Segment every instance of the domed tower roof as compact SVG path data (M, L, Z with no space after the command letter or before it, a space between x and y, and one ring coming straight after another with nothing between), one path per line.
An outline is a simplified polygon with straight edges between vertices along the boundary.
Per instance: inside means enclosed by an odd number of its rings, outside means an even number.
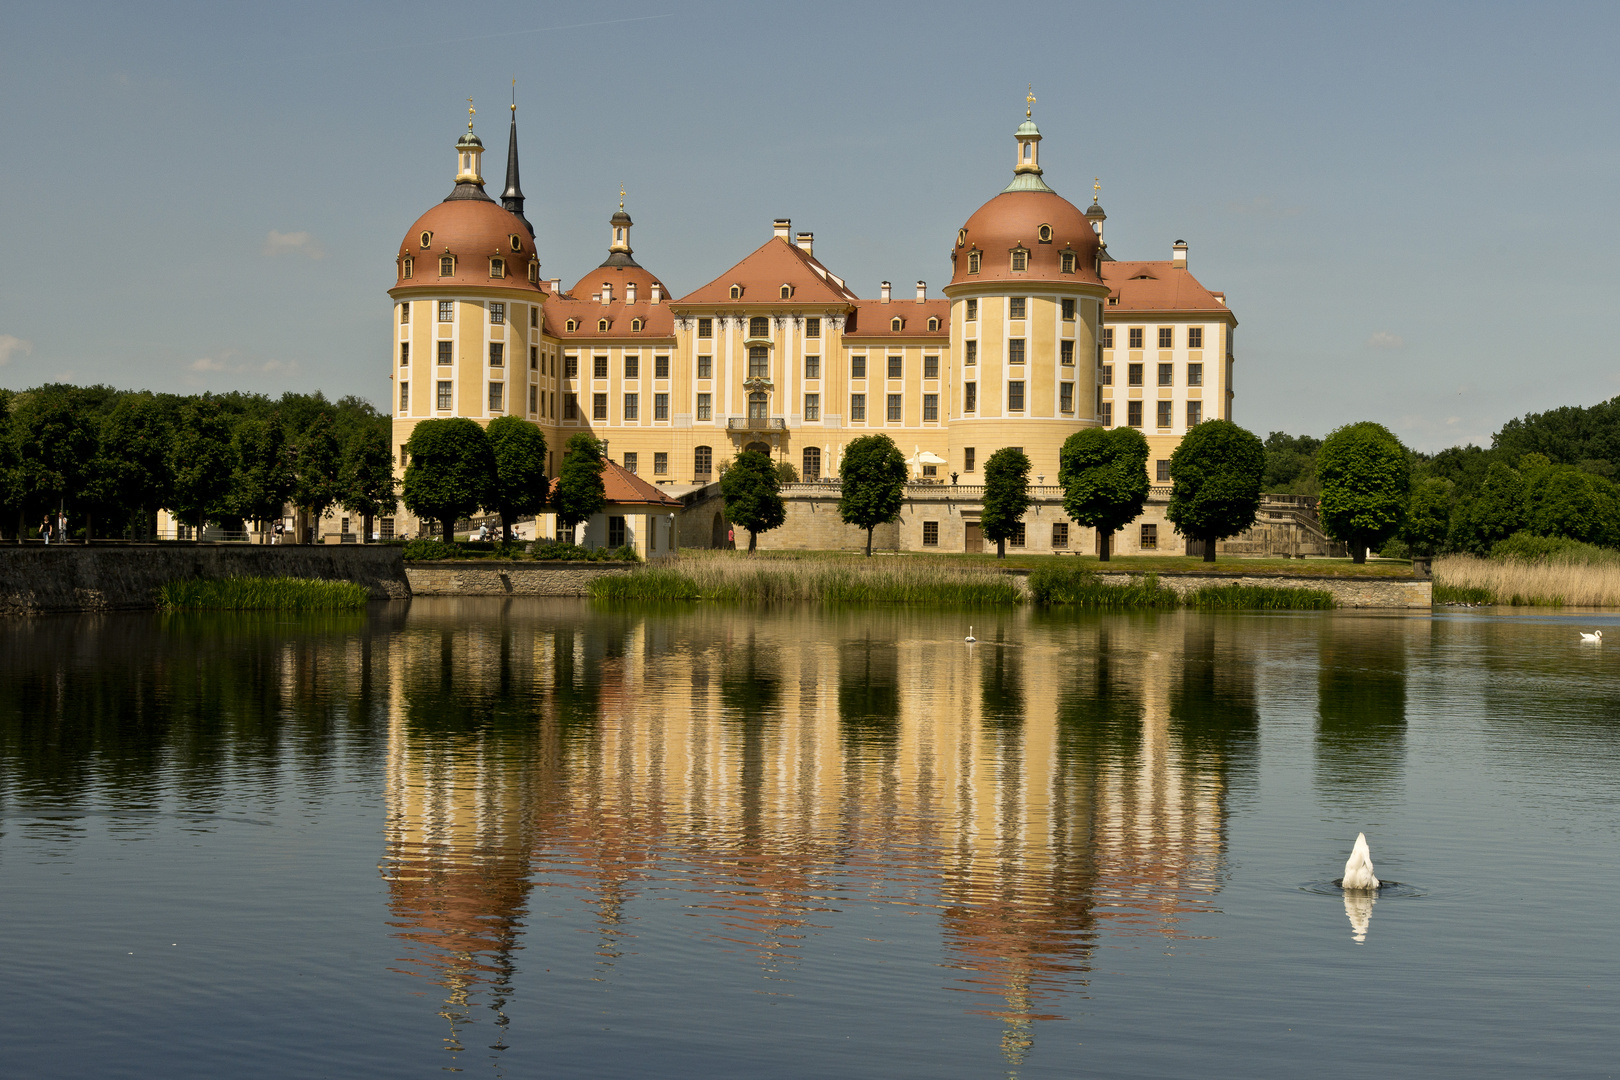
M1040 133L1029 114L1014 135L1019 145L1013 183L973 213L959 232L953 254L952 285L1041 281L1102 285L1096 266L1100 241L1091 221L1078 208L1051 189L1042 178L1038 158Z

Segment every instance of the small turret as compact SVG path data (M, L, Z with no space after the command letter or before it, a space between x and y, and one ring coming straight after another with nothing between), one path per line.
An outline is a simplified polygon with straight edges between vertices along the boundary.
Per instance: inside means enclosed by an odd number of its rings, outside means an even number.
M481 170L481 158L484 148L482 141L473 131L474 108L469 97L468 121L467 130L456 142L458 169L455 179L456 186L445 201L470 199L492 201L484 191Z

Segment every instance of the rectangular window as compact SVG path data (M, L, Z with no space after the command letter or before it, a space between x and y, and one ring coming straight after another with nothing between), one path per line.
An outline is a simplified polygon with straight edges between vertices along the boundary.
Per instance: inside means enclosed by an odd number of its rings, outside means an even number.
M821 449L812 446L804 448L802 455L801 477L803 481L810 482L819 479L821 475Z
M851 394L850 417L852 421L866 421L866 394Z
M1201 363L1192 363L1188 365L1187 374L1187 386L1203 386L1202 376L1203 366Z
M627 421L639 420L639 393L625 393L623 401L623 418Z
M1142 403L1139 401L1130 401L1127 405L1127 425L1131 427L1140 428L1143 426L1142 421Z
M1060 411L1067 413L1074 411L1074 382L1061 382L1060 387Z
M563 404L563 419L569 421L577 421L578 417L578 403L577 394L573 393L564 393Z
M655 373L654 377L657 379L668 379L670 376L670 364L668 355L657 355L655 358Z
M655 393L654 398L654 421L669 421L669 393Z
M811 355L804 358L804 377L808 380L816 380L820 378L820 356Z
M702 355L697 358L697 378L702 379L712 379L712 356Z
M1143 328L1137 327L1128 329L1128 347L1131 349L1141 349L1143 346L1143 338L1144 332Z
M500 302L492 302L489 306L489 316L491 324L504 324L505 320L505 304Z
M972 472L975 470L976 458L976 449L972 447L966 447L964 450L964 472Z
M504 363L504 347L503 343L490 343L489 350L489 364L493 367L501 367Z
M539 358L538 347L531 345L529 355L529 366L531 370L539 371Z
M441 341L437 343L437 362L441 365L448 365L452 363L452 354L453 346L452 342L446 341Z
M1173 386L1173 365L1168 363L1162 363L1158 365L1158 386Z
M963 408L965 413L974 413L977 409L977 387L976 382L968 382L964 384L964 397Z
M964 366L971 366L976 364L977 354L977 340L968 340L964 342Z
M624 377L627 379L639 379L639 355L629 355L624 358Z
M384 517L380 519L379 529L380 539L386 541L394 539L395 519L392 517Z
M939 357L936 355L926 355L923 359L924 368L922 376L926 379L937 379L939 376Z
M606 421L608 417L607 393L598 393L593 395L593 419L597 420Z
M697 336L701 339L708 339L713 337L713 322L712 318L698 318Z
M1128 385L1139 387L1143 385L1143 365L1139 363L1132 363L1128 365Z
M494 412L503 411L504 393L504 384L500 382L490 382L488 386L488 396L489 410Z
M1028 250L1021 249L1014 249L1011 253L1011 270L1015 272L1022 272L1027 270L1028 266Z
M442 323L449 323L454 321L454 301L438 301L438 321Z
M668 458L669 456L667 452L654 452L654 475L668 475Z
M967 299L966 306L965 321L976 321L978 317L978 299Z
M820 419L819 408L820 394L807 393L804 397L803 419L808 421Z
M864 379L866 376L866 363L867 359L864 354L856 354L851 357L851 378Z
M529 396L528 407L528 412L532 415L537 413L538 395L538 391L537 387L531 385L528 392Z
M1102 340L1102 347L1106 349L1112 349L1114 346L1114 332L1112 327L1107 328L1103 328L1101 332Z
M1202 402L1197 400L1187 402L1187 426L1190 428L1195 426L1202 422Z
M887 420L891 422L898 422L902 420L902 394L888 394L887 399Z
M708 420L712 419L712 407L711 403L712 399L711 394L707 393L699 393L697 396L697 419L702 420Z
M1012 534L1009 538L1009 546L1017 548L1022 548L1026 546L1026 524L1020 521L1013 524L1012 529Z
M1025 340L1021 338L1013 338L1008 341L1008 364L1013 365L1022 365L1025 361Z
M565 378L577 378L579 362L577 355L566 355L564 359L564 374Z
M450 410L453 406L453 397L452 382L447 380L437 382L437 409L441 411Z
M820 337L821 325L821 320L817 317L808 317L805 321L805 337L808 339L817 339Z
M1072 298L1064 298L1061 302L1061 318L1066 321L1073 321L1076 317L1076 301Z
M1155 478L1157 482L1168 482L1171 480L1170 469L1170 461L1167 459L1157 459L1155 462Z
M593 357L593 373L595 378L600 379L606 379L608 376L608 366L609 358L603 355Z
M1024 407L1024 391L1025 385L1022 380L1011 380L1008 384L1008 402L1010 411L1022 411Z
M1156 415L1158 428L1169 428L1172 424L1172 407L1173 403L1169 401L1158 401L1157 405Z
M1113 365L1104 365L1101 369L1100 385L1105 386L1112 386L1113 382Z
M403 325L408 324L409 320L410 306L410 302L402 302L400 305L400 323Z
M769 349L764 346L750 346L748 352L748 377L762 379L769 378Z
M1159 348L1164 349L1173 348L1173 344L1174 332L1172 327L1160 327L1158 330L1158 344Z
M1203 328L1198 326L1188 328L1188 336L1187 347L1190 349L1201 349L1203 346Z
M922 544L926 547L937 547L939 543L939 523L935 521L923 521L922 526Z
M1009 318L1015 320L1026 318L1026 312L1027 300L1023 297L1014 297L1009 299Z
M1139 546L1141 550L1157 550L1157 524L1142 524L1140 528L1140 535Z
M1052 549L1066 549L1069 544L1069 524L1065 522L1053 523L1052 532Z
M1099 412L1100 414L1099 419L1103 426L1108 427L1113 427L1112 402L1108 401L1101 402Z
M903 357L900 355L890 355L887 359L887 375L889 379L899 379L903 377Z
M638 465L638 453L634 452L626 452L623 456L623 466L628 473L637 474L639 470Z
M1060 343L1060 364L1071 366L1075 363L1075 343L1071 340L1065 340Z
M402 379L399 384L399 411L401 415L409 415L409 382Z
M625 516L619 515L611 515L608 519L608 534L607 546L614 549L625 546L627 537Z
M529 326L538 328L539 324L539 316L540 308L531 306L529 309Z

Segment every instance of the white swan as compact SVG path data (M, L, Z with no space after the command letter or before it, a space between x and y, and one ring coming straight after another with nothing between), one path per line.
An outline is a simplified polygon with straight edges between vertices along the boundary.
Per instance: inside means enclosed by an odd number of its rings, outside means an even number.
M1592 633L1581 632L1581 640L1583 643L1602 644L1602 630Z
M1375 876L1369 848L1364 833L1359 833L1352 852L1346 863L1341 885L1344 890L1375 891L1380 887L1379 879Z
M966 643L975 643L977 640L973 633L973 627L970 625L968 636L964 639Z

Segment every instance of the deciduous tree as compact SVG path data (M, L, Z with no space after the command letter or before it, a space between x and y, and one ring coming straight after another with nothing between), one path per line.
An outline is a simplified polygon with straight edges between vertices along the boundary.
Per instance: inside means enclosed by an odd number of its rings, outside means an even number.
M1417 555L1433 556L1445 547L1449 533L1454 485L1449 481L1436 476L1416 482L1410 496L1402 536L1410 550Z
M867 530L866 556L871 557L873 533L876 526L896 520L902 505L907 474L905 457L889 436L876 434L857 438L847 444L839 467L841 491L838 507L842 521Z
M394 463L386 418L357 425L351 433L345 446L340 474L341 502L344 508L362 519L361 543L369 541L375 516L393 514L398 503L397 484L394 474Z
M560 527L571 528L586 523L606 506L605 485L602 477L605 455L600 441L585 433L578 433L570 438L566 445L552 506Z
M756 551L758 534L777 528L785 522L785 505L781 496L777 468L768 455L757 451L743 451L721 479L721 488L724 499L726 515L729 520L749 531L749 553Z
M272 413L266 418L245 418L238 421L232 436L236 467L231 502L238 515L262 524L281 517L285 505L293 493L297 481L284 428L278 414Z
M1147 441L1136 428L1120 427L1111 429L1087 428L1068 437L1060 452L1059 482L1064 488L1064 509L1072 521L1097 531L1099 561L1110 561L1111 535L1139 516L1151 490L1146 468L1149 452Z
M1171 457L1172 492L1166 515L1182 535L1204 542L1204 561L1214 563L1216 542L1241 533L1254 523L1259 504L1265 460L1263 444L1255 435L1228 420L1218 419L1203 422L1188 431Z
M1317 455L1317 472L1321 485L1319 516L1327 534L1348 544L1354 563L1364 563L1368 548L1379 548L1400 529L1410 496L1410 477L1407 451L1393 434L1380 424L1368 421L1343 426L1330 433Z
M170 446L169 470L173 479L170 507L180 520L190 520L195 526L199 543L207 520L230 513L227 503L235 467L230 425L220 406L213 401L193 399L182 408Z
M504 415L491 421L487 430L495 461L495 475L492 493L493 508L501 517L504 543L514 543L513 527L517 518L538 513L545 506L549 482L545 472L547 445L541 429L534 423L516 415Z
M330 411L323 411L316 415L296 443L296 480L293 502L309 515L315 536L318 540L320 524L326 512L340 500L342 493L339 477L341 462L341 450Z
M404 476L403 499L405 506L419 518L441 522L443 540L453 543L455 522L490 504L495 465L492 449L484 429L468 418L429 419L417 423L406 445L408 461Z
M992 454L985 464L985 490L982 502L981 522L984 535L997 543L997 559L1005 559L1006 541L1013 536L1030 504L1029 481L1030 459L1019 447L1003 447Z

